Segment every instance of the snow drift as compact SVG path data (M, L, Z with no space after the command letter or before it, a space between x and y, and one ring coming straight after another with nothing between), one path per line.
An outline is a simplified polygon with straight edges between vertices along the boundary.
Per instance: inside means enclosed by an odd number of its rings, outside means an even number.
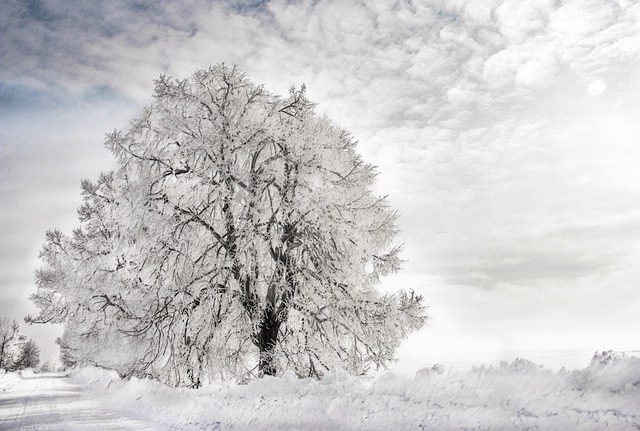
M594 356L589 366L581 370L553 372L526 360L518 360L495 367L475 367L467 371L446 371L440 366L421 370L412 378L389 374L370 380L336 372L321 380L299 379L292 373L279 378L268 377L243 385L213 385L195 390L168 387L153 381L132 378L128 381L120 380L115 373L95 368L80 369L72 372L71 377L89 390L103 394L103 400L115 409L128 409L161 423L182 429L199 430L298 430L302 429L327 430L401 430L405 429L448 430L518 430L533 429L556 430L591 430L598 429L619 430L640 429L640 358L609 352L603 352Z

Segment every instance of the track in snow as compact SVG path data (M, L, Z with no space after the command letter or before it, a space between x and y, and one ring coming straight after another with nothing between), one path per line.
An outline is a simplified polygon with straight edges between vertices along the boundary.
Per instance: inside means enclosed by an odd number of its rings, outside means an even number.
M126 431L166 431L168 428L132 416L131 412L111 410L103 406L96 397L82 391L81 387L73 383L64 373L44 373L33 375L25 375L21 381L0 393L0 431L82 431L93 430Z

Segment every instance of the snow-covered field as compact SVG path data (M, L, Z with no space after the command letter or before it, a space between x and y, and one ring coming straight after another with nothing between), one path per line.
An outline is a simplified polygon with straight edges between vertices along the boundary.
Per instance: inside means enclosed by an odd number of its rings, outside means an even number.
M122 382L115 373L95 368L88 368L72 371L65 381L77 388L79 397L99 401L97 408L130 416L128 421L145 420L151 429L206 430L416 430L629 430L640 429L640 358L615 353L603 353L595 357L585 369L552 371L525 360L490 367L482 366L463 371L447 370L437 367L421 370L412 378L389 374L372 379L355 378L343 373L334 373L322 380L300 379L289 373L280 378L265 378L246 385L213 385L196 390L170 388L151 381L134 379ZM12 422L5 400L13 398L27 380L14 374L0 375L0 428ZM42 387L39 395L55 401L56 390ZM27 421L31 425L27 429L51 429L34 427L35 423ZM112 429L134 429L124 427Z

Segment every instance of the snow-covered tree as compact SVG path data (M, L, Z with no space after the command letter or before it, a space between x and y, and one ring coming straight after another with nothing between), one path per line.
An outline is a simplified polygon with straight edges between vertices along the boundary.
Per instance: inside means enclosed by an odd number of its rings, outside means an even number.
M14 369L36 368L40 362L40 349L37 345L33 340L30 339L21 345L20 351L15 362Z
M40 365L39 370L41 372L48 372L55 371L55 370L50 360L48 360L46 361Z
M203 378L230 377L242 380L256 373L273 375L290 368L299 375L320 377L327 370L339 367L360 375L371 366L386 366L403 337L424 325L425 315L421 297L407 291L383 295L375 289L381 277L399 270L399 247L393 245L396 215L385 199L371 193L376 173L356 152L356 143L349 133L316 114L303 89L292 89L288 97L276 97L234 69L220 64L180 81L162 75L155 83L154 101L126 132L109 133L105 143L118 160L118 170L100 175L96 182L82 181L83 204L78 210L81 226L69 236L55 230L48 232L40 255L47 266L36 271L37 292L31 296L41 313L30 321L65 323L65 332L59 341L65 363L94 364L113 367L123 374L150 375L170 384L198 386Z
M24 338L20 335L20 330L19 325L16 320L11 320L5 317L0 317L0 369L9 370L13 368L16 353L18 345Z
M18 361L19 356L26 341L26 337L20 333L20 326L16 320L11 320L5 317L0 317L0 369L11 371L18 369L20 369Z

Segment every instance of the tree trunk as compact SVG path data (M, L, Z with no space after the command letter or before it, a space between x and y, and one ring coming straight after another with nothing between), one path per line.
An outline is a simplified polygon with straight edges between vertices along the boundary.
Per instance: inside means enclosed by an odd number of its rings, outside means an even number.
M258 344L260 356L259 359L259 373L262 375L276 376L277 370L274 354L277 343L278 334L280 325L275 310L270 306L265 311L260 326L260 331L258 335Z
M0 369L2 369L5 367L4 360L4 354L6 342L4 340L0 348Z

